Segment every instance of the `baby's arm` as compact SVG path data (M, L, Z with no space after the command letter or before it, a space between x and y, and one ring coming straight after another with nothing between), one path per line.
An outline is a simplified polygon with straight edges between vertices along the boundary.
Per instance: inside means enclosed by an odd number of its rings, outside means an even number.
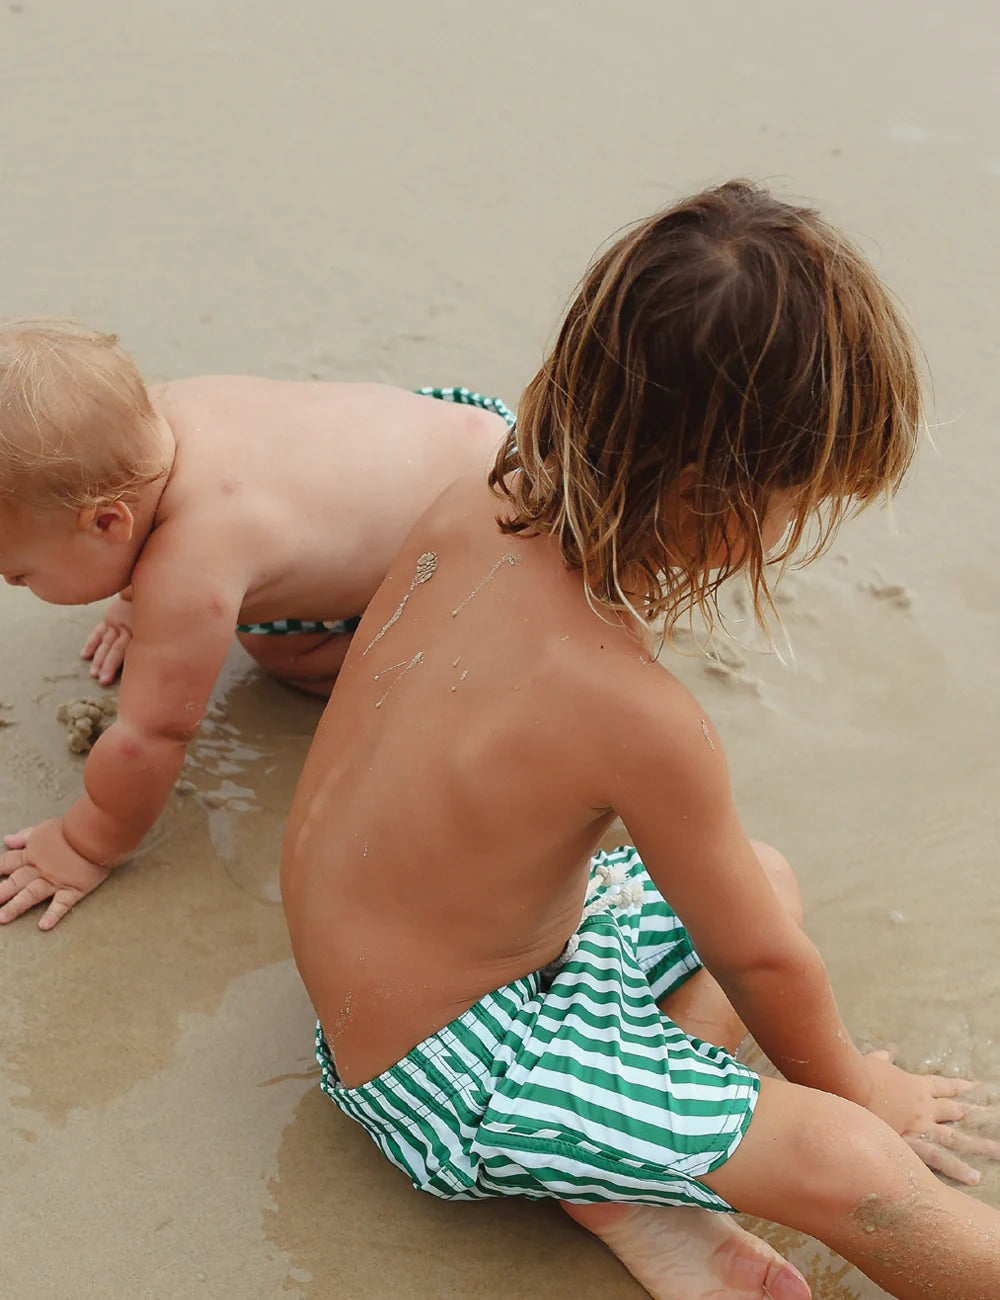
M7 842L22 858L14 863L15 852L5 854L0 871L8 876L0 896L0 920L8 921L47 897L53 900L42 919L42 928L50 928L83 896L103 880L109 870L135 849L160 814L181 767L187 744L199 727L209 697L230 645L246 585L231 563L179 542L165 524L151 539L135 572L133 586L133 635L120 691L118 719L96 743L84 770L85 792L62 817L45 822Z

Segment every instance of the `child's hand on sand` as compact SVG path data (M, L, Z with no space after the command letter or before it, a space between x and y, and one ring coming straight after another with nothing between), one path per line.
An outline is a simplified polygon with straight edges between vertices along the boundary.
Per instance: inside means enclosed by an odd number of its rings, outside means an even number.
M65 838L61 819L55 818L3 838L7 851L0 859L0 924L6 924L38 904L51 900L38 925L41 930L51 930L80 899L93 890L105 880L111 869L93 864L72 848Z
M875 1051L865 1056L873 1089L868 1108L901 1134L928 1167L969 1187L979 1183L981 1175L961 1157L977 1155L1000 1160L1000 1107L978 1105L956 1099L978 1086L970 1081L933 1074L917 1075L909 1074L893 1064L888 1051ZM956 1122L968 1120L971 1132L956 1127Z
M81 651L81 658L91 661L91 676L97 679L101 685L111 685L122 666L128 646L132 638L132 603L127 597L119 595L108 608L102 621L96 626Z

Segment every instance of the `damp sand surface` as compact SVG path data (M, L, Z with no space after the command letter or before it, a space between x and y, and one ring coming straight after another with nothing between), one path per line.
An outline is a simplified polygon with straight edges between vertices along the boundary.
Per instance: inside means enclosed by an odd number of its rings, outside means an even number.
M747 829L783 847L800 871L808 915L851 1031L863 1045L894 1044L904 1064L1000 1080L1000 989L995 944L1000 603L992 520L1000 465L997 100L988 5L917 13L897 0L875 8L850 0L832 10L726 3L711 15L639 0L625 11L591 3L402 6L377 0L363 6L171 5L29 0L0 7L5 315L73 314L119 332L152 378L218 372L467 385L515 401L589 255L610 232L682 192L741 173L815 199L861 241L908 306L935 372L934 438L892 511L850 524L830 556L779 589L794 662L760 654L733 596L733 637L704 660L690 643L669 662L695 690L726 747ZM613 1260L550 1207L525 1204L447 1205L417 1196L318 1092L310 1013L290 960L276 891L282 822L320 708L259 678L235 649L172 802L137 858L48 936L24 919L0 933L0 1146L3 1237L0 1294L40 1300L309 1297L600 1300L641 1294ZM0 814L13 830L62 808L80 787L81 759L69 752L59 705L101 696L76 656L93 615L41 606L26 591L0 590ZM813 1242L771 1230L824 1300L870 1300L881 1293ZM998 1171L987 1169L978 1195L1000 1205Z

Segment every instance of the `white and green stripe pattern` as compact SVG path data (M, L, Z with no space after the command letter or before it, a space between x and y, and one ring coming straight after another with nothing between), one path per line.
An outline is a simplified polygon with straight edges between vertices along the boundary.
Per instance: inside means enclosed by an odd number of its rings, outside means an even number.
M391 1162L407 1173L416 1188L453 1200L509 1195L583 1202L618 1201L663 1205L693 1205L723 1212L731 1208L697 1179L723 1163L737 1147L749 1123L759 1091L759 1078L721 1049L689 1037L659 1012L656 1004L701 966L684 928L655 889L634 849L625 848L593 858L587 904L580 926L559 963L492 992L373 1081L349 1090L340 1084L320 1026L315 1039L324 1090L346 1114L361 1124Z
M323 633L330 635L351 635L360 623L360 616L347 619L325 621L294 619L275 620L270 622L237 625L237 631L246 634L281 635L300 633L314 634Z
M419 394L441 400L472 406L498 414L504 419L510 429L514 428L516 421L515 415L501 399L487 396L463 387L440 388L436 387L424 387L414 391Z
M257 623L237 624L238 633L254 635L285 635L299 633L317 633L324 632L335 635L353 633L360 621L360 616L330 622L293 619L286 619ZM501 399L483 395L463 387L438 388L434 387L425 387L415 391L420 395L428 396L436 399L476 407L500 415L512 431L515 425L515 415Z

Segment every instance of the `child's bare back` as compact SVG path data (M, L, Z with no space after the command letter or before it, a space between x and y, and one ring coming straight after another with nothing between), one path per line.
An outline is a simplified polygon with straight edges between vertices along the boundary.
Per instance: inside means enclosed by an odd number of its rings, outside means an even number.
M67 813L4 838L9 851L0 858L0 922L8 922L38 903L50 901L40 925L49 929L138 845L163 808L235 635L266 669L294 686L327 695L344 658L354 627L414 520L450 481L474 467L484 472L512 419L503 404L462 389L410 393L383 385L288 383L245 377L210 377L177 381L150 391L114 339L64 322L22 322L0 327L0 567L6 580L56 604L84 604L118 594L82 652L103 684L122 671L117 720L96 743L85 768L85 791Z
M551 538L503 538L496 529L497 500L477 474L450 487L414 528L362 623L333 707L320 724L290 817L282 888L294 947L344 1081L359 1082L381 1072L417 1040L446 1024L489 991L558 958L580 920L593 850L617 815L655 797L658 821L671 827L669 860L657 865L663 875L688 861L683 800L694 774L725 784L725 763L709 723L688 691L656 661L654 649L619 620L601 621ZM728 861L751 853L730 806L712 809L719 849ZM781 929L786 915L776 908L768 916ZM658 752L665 766L649 770Z
M579 920L592 851L612 818L606 744L612 737L621 700L648 700L654 673L664 689L684 693L624 629L597 621L551 541L500 538L495 525L496 501L478 474L454 484L413 530L359 629L336 702L320 725L290 818L283 890L292 938L321 1021L331 1036L342 1077L355 1083L370 1078L489 991L557 957Z
M697 607L711 617L720 581L745 573L759 611L768 607L767 561L791 556L812 524L829 540L843 514L895 490L913 453L921 410L912 339L870 265L817 215L735 181L650 218L617 241L590 269L487 482L473 473L453 484L416 524L361 623L307 760L286 833L281 886L295 958L318 1017L316 1049L324 1092L419 1189L443 1198L550 1197L609 1245L657 1300L808 1298L807 1282L778 1255L717 1213L739 1209L822 1238L900 1300L980 1300L1000 1293L999 1214L937 1181L926 1166L974 1184L970 1155L1000 1157L997 1113L968 1104L969 1082L908 1074L880 1053L862 1054L848 1037L819 954L804 932L795 876L777 850L748 841L735 810L721 740L692 697L652 656L650 625ZM748 1028L784 1079L760 1078L734 1055ZM593 853L616 814L636 847ZM977 1132L953 1126L974 1113Z

